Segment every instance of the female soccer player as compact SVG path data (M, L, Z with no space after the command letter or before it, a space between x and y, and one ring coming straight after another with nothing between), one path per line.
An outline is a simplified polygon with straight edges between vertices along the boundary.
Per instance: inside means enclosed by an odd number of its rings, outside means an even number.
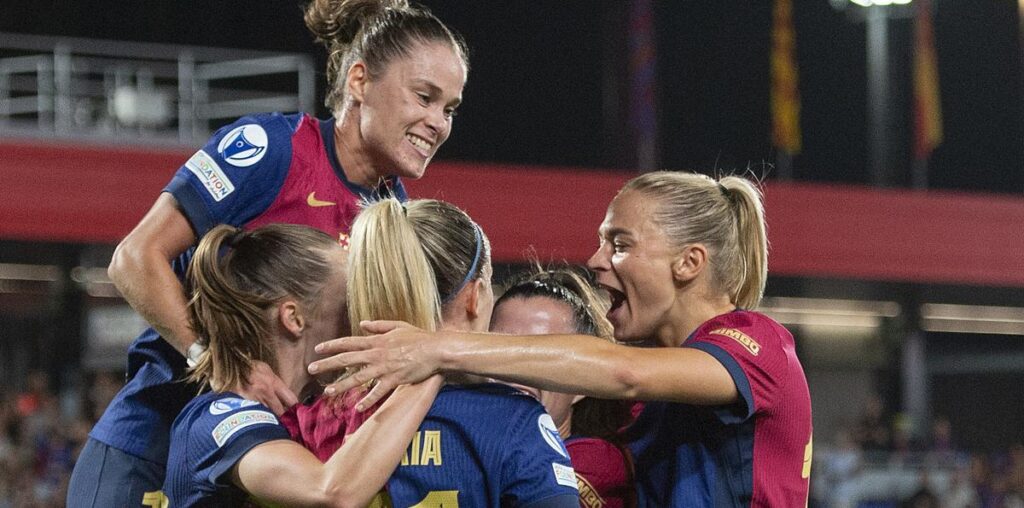
M469 372L540 388L607 398L650 401L626 434L636 462L638 497L641 506L803 506L807 500L811 453L811 411L807 383L790 333L772 319L753 311L762 297L767 271L767 245L761 197L755 186L741 177L710 178L693 173L653 172L630 180L612 201L599 231L600 246L587 265L597 273L597 283L611 294L611 308L607 314L619 342L647 341L661 347L627 347L583 336L514 337L451 332L429 333L387 322L364 324L367 331L386 335L340 339L323 345L318 352L343 354L311 364L314 373L350 366L365 367L333 387L337 390L375 377L379 382L360 404L371 403L392 386L425 378L437 370Z
M579 508L576 480L568 454L550 417L536 400L506 385L490 383L474 384L463 378L462 384L443 387L377 504L371 506ZM385 199L368 206L355 220L350 240L349 277L349 316L353 323L368 319L399 318L427 330L486 331L494 302L491 286L490 246L482 230L463 212L449 203L433 200L415 200L403 205L395 199ZM337 406L323 399L309 411L299 411L300 440L321 457L331 454L357 421L352 405Z
M617 433L631 421L630 403L624 401L603 399L525 387L519 387L539 399L554 421L565 443L577 476L581 506L589 508L624 508L636 506L632 462ZM492 332L523 335L572 334L594 335L612 341L612 326L603 315L608 306L583 276L568 267L542 271L538 266L536 270L513 277L495 304L490 327Z
M359 201L385 187L396 196L406 196L398 177L418 178L451 131L453 112L460 102L469 62L463 41L427 10L409 7L405 0L315 0L306 10L306 24L328 48L330 91L326 100L335 117L321 122L305 114L285 115L276 113L245 117L217 132L210 141L181 167L146 216L117 247L108 274L126 299L152 326L130 345L126 384L93 429L73 473L68 498L69 507L101 507L140 503L148 492L161 488L167 458L169 425L196 390L177 381L185 370L185 357L198 355L197 335L189 328L180 278L194 243L219 222L246 228L272 223L292 223L313 226L344 242ZM249 379L251 393L278 413L298 399L259 362Z
M347 252L329 235L307 226L272 224L248 232L226 225L217 226L202 238L187 273L192 296L188 304L189 321L206 349L188 377L210 390L189 402L173 424L167 475L163 489L171 506L241 506L250 494L260 501L296 506L364 506L378 492L397 463L441 384L438 378L419 385L401 388L373 418L324 464L294 440L268 407L253 400L246 381L256 360L268 365L295 394L316 385L305 370L317 342L347 329L345 298Z

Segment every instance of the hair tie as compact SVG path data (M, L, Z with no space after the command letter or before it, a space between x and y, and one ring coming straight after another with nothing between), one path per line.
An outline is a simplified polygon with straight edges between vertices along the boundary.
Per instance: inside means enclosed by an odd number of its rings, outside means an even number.
M447 303L454 299L458 294L469 282L476 271L482 252L482 234L478 225L473 222L475 237L475 254L470 267L465 277L457 287L443 299L442 303Z
M243 237L245 233L245 231L241 229L236 229L225 237L224 244L231 248L236 248L237 245Z

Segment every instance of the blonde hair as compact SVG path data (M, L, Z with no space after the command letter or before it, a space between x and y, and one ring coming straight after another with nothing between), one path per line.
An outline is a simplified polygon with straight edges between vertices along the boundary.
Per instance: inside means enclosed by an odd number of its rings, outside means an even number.
M715 283L728 294L731 302L741 308L752 309L758 306L763 295L767 277L768 248L762 196L758 187L746 178L735 176L726 176L716 180L704 175L689 173L659 171L645 174L627 182L619 194L634 190L656 201L653 219L676 248L697 242L707 246Z
M336 114L343 103L345 92L345 78L350 67L356 60L363 60L371 77L377 77L395 57L409 56L415 43L438 42L449 44L461 59L468 72L469 65L467 47L461 36L450 29L427 9L419 6L411 6L408 0L313 0L306 8L304 18L306 25L313 34L317 42L324 44L328 52L327 76L329 90L324 104Z
M485 235L466 213L451 204L436 200L413 200L404 205L394 198L386 198L365 206L353 224L350 238L348 299L349 315L353 335L363 334L358 324L364 320L401 320L427 330L435 330L441 325L442 305L458 293L466 283L490 276L490 247Z
M337 247L337 242L325 233L309 227L289 224L271 224L248 232L228 225L219 225L204 235L195 252L186 274L190 298L187 309L190 325L206 350L189 374L189 381L208 383L217 388L230 387L247 381L254 361L266 362L276 371L276 349L271 337L270 310L281 300L289 297L297 299L315 314L322 292L334 269L327 252Z

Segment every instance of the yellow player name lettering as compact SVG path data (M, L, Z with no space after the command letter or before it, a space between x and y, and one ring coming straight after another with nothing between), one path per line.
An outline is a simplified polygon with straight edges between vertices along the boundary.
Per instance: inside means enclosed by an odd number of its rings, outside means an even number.
M441 446L441 432L428 430L415 433L408 449L401 462L400 466L439 466L443 465L442 461Z
M458 508L458 490L448 490L446 491L430 491L427 496L415 505L408 508Z
M162 491L145 492L142 501L141 505L153 508L168 508L169 504L169 501Z
M721 335L733 339L745 347L752 355L757 356L761 349L761 345L748 335L736 329L728 328L721 328L710 331L709 334Z

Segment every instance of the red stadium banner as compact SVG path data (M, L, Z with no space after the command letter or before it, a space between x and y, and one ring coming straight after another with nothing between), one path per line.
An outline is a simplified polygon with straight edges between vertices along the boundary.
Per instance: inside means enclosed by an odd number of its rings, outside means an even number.
M1024 287L1024 236L1019 233L1024 220L1024 198L1013 196L943 193L779 182L768 184L765 191L771 249L770 272L777 275ZM0 239L54 242L117 243L142 217L179 165L191 155L191 151L95 147L82 145L0 142ZM466 209L491 237L497 262L522 262L531 246L542 260L561 259L583 263L597 246L597 227L603 219L607 203L632 173L492 164L441 162L433 164L424 179L408 184L412 196L446 199Z

